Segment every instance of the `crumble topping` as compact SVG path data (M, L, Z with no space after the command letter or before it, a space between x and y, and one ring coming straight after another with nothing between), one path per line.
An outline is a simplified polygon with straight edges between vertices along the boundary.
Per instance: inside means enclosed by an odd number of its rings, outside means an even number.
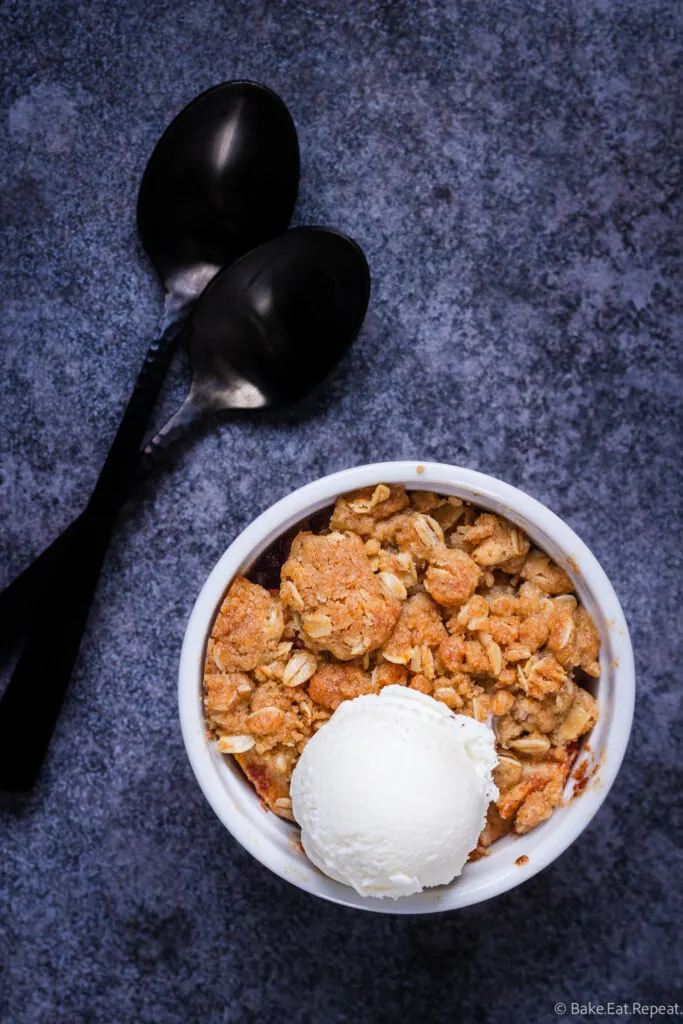
M231 586L218 614L210 639L210 656L219 671L229 673L240 670L247 671L254 669L273 656L284 630L284 617L280 602L261 587L250 582L243 577L238 577Z
M581 739L597 722L599 706L585 686L599 676L599 636L592 619L578 601L570 577L510 522L454 497L382 484L338 498L327 525L317 532L301 531L293 540L281 568L279 590L269 590L240 576L231 583L217 617L208 644L204 682L205 715L219 751L234 756L269 809L293 821L289 788L293 769L306 743L343 701L398 683L432 696L457 712L486 722L492 715L499 761L494 777L501 796L491 807L474 857L483 855L492 842L508 832L525 833L548 818L559 803Z
M309 649L331 654L343 662L379 649L388 637L401 610L400 600L383 583L381 576L375 575L370 564L361 538L352 532L326 534L300 533L292 543L290 554L281 571L280 597L284 607L290 610L296 631Z

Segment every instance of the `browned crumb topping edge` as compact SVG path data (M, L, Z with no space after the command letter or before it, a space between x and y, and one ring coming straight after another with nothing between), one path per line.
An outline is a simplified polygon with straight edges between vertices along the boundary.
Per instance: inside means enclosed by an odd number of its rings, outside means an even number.
M494 777L500 791L473 856L481 856L495 839L508 832L525 833L549 817L558 804L582 737L598 721L598 703L581 684L599 676L599 635L589 613L578 603L570 577L509 521L454 497L382 484L339 497L326 529L296 535L282 568L280 590L269 591L241 576L232 581L217 616L208 645L204 679L205 714L210 735L222 753L234 755L261 798L277 814L293 821L289 788L293 769L306 743L343 701L394 684L412 687L481 722L493 715L499 764Z

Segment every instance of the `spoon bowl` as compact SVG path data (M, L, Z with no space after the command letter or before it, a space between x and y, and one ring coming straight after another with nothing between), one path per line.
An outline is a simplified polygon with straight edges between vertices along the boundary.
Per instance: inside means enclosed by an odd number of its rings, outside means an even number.
M192 383L186 402L147 447L147 454L171 441L191 423L210 413L227 410L282 407L300 400L322 382L353 342L365 317L370 295L370 274L365 256L359 246L347 236L326 228L300 227L261 245L215 277L194 308L185 328L192 367Z
M299 181L299 151L295 126L283 101L269 88L246 80L221 83L200 95L179 113L159 140L146 167L140 187L137 206L137 225L141 241L167 292L181 305L196 299L216 273L254 247L285 230L293 212Z

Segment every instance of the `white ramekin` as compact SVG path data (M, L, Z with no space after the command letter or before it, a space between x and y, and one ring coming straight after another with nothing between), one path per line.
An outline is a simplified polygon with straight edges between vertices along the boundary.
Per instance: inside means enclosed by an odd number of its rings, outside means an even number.
M340 904L377 912L407 914L438 912L468 906L515 887L541 870L566 850L588 824L609 792L624 756L632 723L635 689L633 655L626 622L614 590L595 557L573 531L549 509L521 491L487 475L454 466L406 461L363 466L330 475L303 487L271 506L236 538L210 574L192 610L182 649L179 676L179 709L184 742L194 773L210 805L234 838L261 863L286 880L315 895ZM276 537L306 516L332 503L339 494L381 482L403 484L410 489L428 489L462 498L504 515L518 525L572 577L581 600L594 618L601 637L601 676L596 690L602 716L580 754L577 765L586 760L591 781L580 795L573 795L573 779L568 782L565 802L547 821L525 836L504 838L495 843L489 856L466 866L462 876L449 885L397 900L363 897L320 873L302 853L296 827L265 810L234 761L217 753L214 744L207 742L202 703L202 673L208 634L228 584L237 573L246 571Z

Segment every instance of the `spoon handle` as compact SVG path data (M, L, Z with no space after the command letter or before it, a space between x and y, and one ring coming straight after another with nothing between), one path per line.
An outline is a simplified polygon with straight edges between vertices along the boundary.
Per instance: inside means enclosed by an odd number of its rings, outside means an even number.
M32 609L36 606L39 596L45 594L68 555L80 541L85 525L85 518L88 513L87 506L41 553L0 592L0 657L14 646L25 630ZM186 433L188 428L202 418L204 412L188 400L158 433L148 441L143 450L138 453L135 469L135 478L143 478L152 472L166 448Z
M0 592L0 657L15 647L23 635L28 625L32 609L36 607L39 599L47 590L58 562L72 546L79 536L82 525L81 520L84 513L81 513L55 540Z
M16 640L26 625L31 608L35 606L38 593L44 592L50 583L57 564L80 536L83 528L83 519L87 511L87 506L41 553L0 592L0 654L9 648ZM186 308L168 295L158 335L151 344L140 372L126 415L134 416L132 406L140 403L142 394L152 389L151 397L155 401L174 349L174 344L181 331L186 315ZM101 484L103 477L114 469L113 461L121 462L123 446L132 448L132 438L122 436L124 425L123 420L96 486ZM134 467L130 456L130 471L141 475L150 468L151 462L145 463L136 449ZM141 414L148 418L143 409Z
M128 495L134 476L142 439L184 321L184 308L169 310L168 305L161 332L151 345L115 438L86 509L55 544L45 563L45 570L36 586L33 620L29 627L27 640L0 702L0 788L12 792L26 792L34 785L44 759L76 658L101 569L118 514Z
M140 454L140 461L139 466L142 473L155 464L163 451L180 438L184 436L192 426L200 421L205 416L205 410L193 402L192 393L183 404L161 429L148 442Z

